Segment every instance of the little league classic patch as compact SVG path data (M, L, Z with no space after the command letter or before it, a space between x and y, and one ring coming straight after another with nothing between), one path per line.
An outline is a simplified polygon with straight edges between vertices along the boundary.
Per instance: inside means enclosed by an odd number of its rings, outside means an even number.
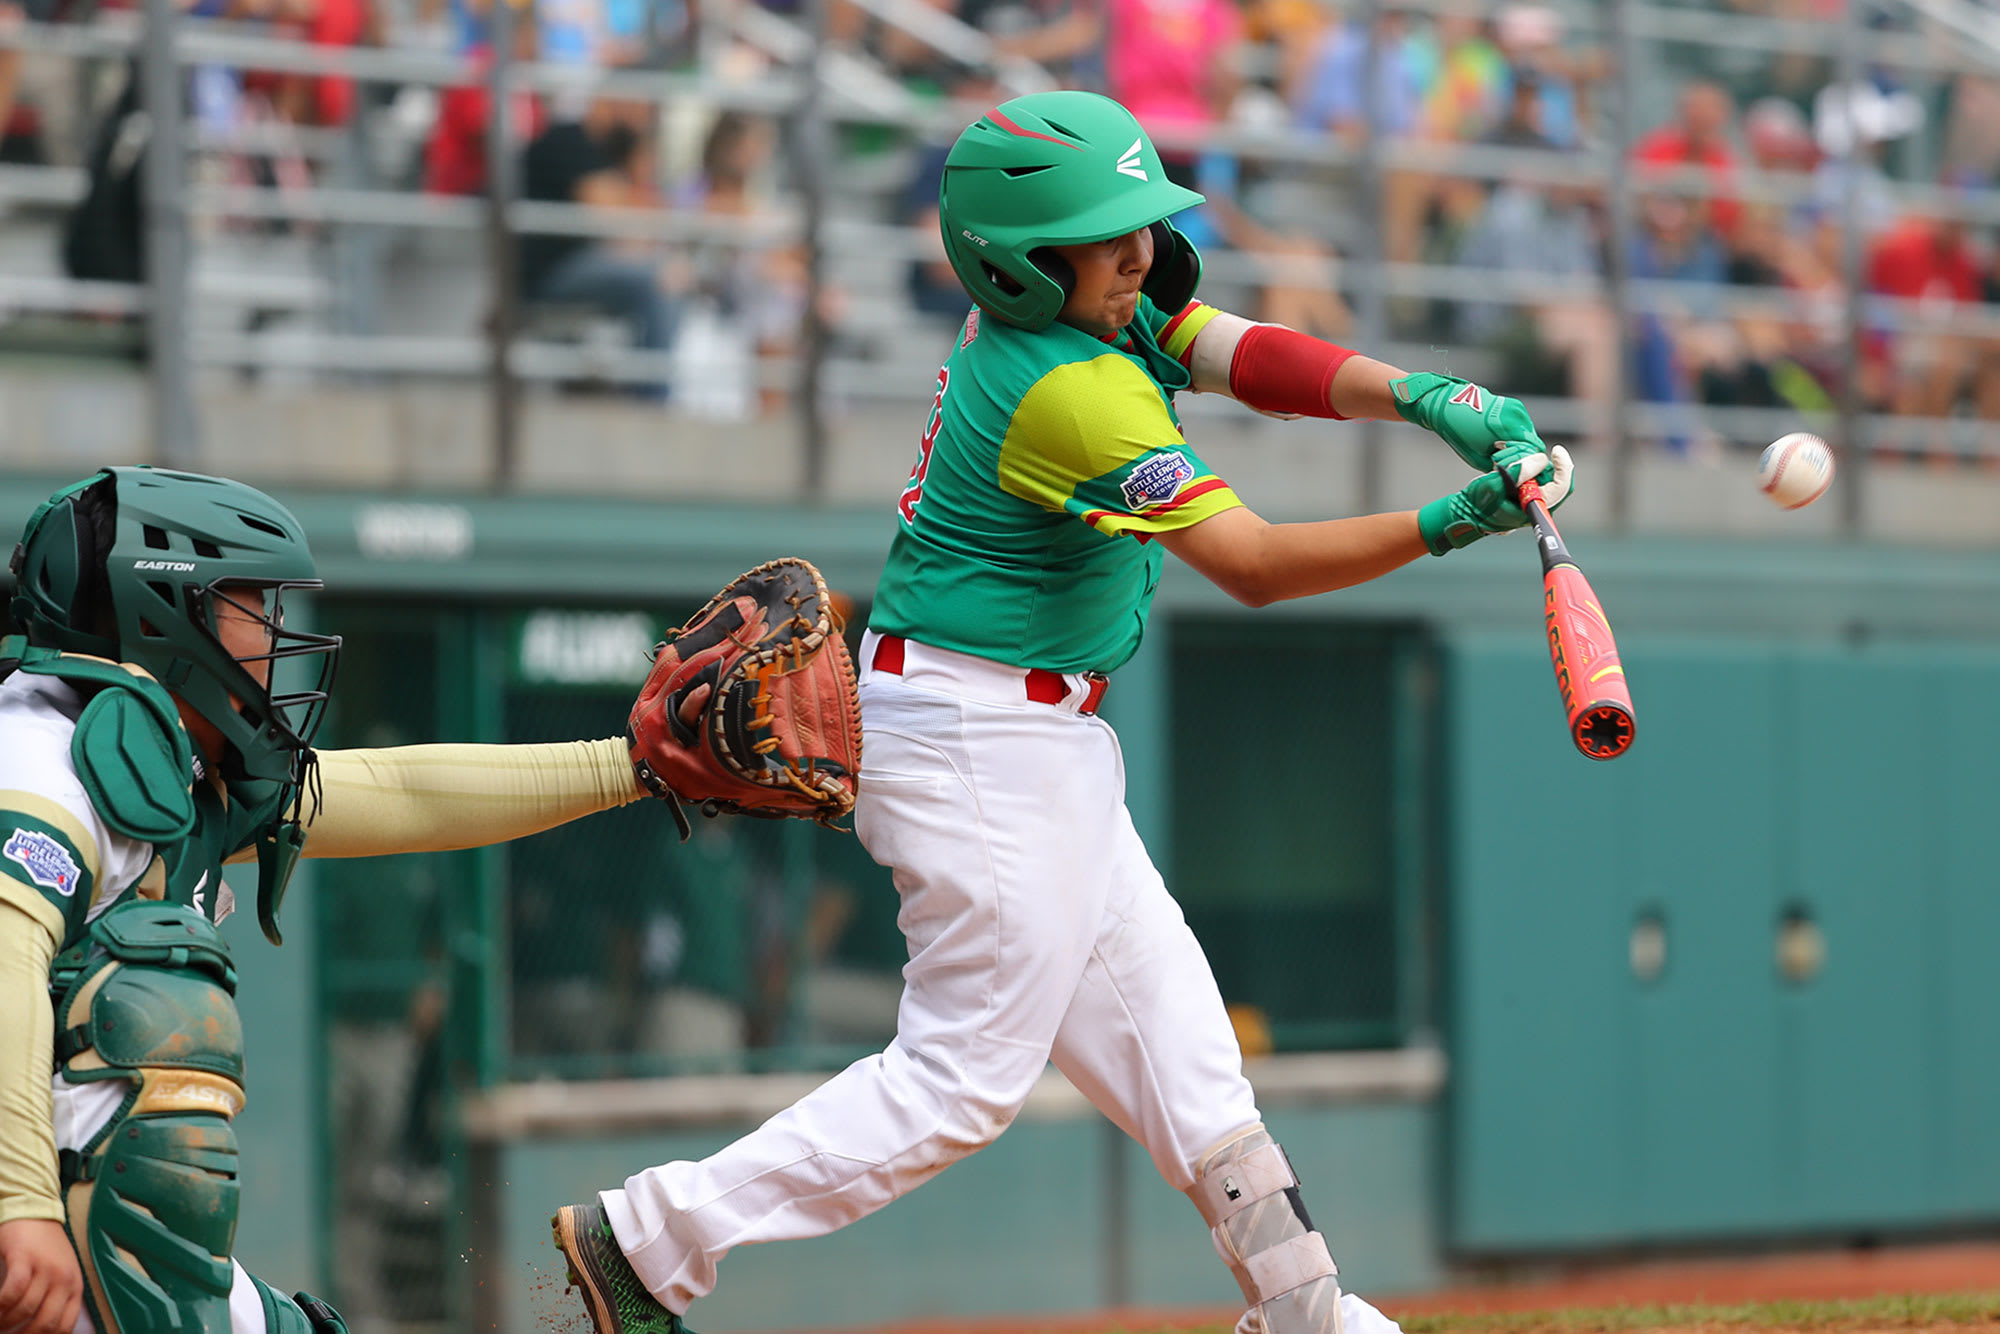
M78 885L80 870L66 848L57 840L47 834L32 830L16 830L0 850L0 855L20 865L36 885L55 890L65 897L73 896Z
M1133 468L1121 485L1122 495L1129 510L1136 511L1172 500L1184 485L1195 476L1194 468L1181 451L1170 451L1150 458Z

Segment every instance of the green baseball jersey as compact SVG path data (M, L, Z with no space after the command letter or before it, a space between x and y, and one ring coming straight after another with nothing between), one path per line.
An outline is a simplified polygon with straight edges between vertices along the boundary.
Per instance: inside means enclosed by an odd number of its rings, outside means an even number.
M1174 410L1173 394L1191 385L1188 357L1195 336L1218 312L1195 301L1170 316L1142 296L1134 323L1109 340L1060 323L1033 332L971 313L940 373L916 464L899 500L899 525L871 614L871 629L1015 665L1064 672L1113 670L1131 657L1141 640L1164 558L1150 537L1192 525L1241 503L1188 445Z

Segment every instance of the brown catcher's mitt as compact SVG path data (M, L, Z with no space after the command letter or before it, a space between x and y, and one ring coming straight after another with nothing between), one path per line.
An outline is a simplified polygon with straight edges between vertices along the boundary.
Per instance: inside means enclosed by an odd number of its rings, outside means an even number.
M710 816L724 811L770 817L802 816L828 824L853 810L862 743L856 677L825 582L814 565L800 558L782 558L759 566L734 580L655 650L654 664L630 714L628 734L636 775L653 794L669 801L685 840L691 829L681 802L697 803Z

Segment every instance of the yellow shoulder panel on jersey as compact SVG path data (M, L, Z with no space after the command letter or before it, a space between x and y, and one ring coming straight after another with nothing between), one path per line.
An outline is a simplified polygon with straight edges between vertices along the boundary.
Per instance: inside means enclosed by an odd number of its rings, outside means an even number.
M1012 415L999 455L999 484L1005 491L1051 511L1063 511L1079 485L1122 468L1153 450L1185 443L1155 383L1126 356L1111 352L1088 361L1067 363L1047 373L1029 389Z

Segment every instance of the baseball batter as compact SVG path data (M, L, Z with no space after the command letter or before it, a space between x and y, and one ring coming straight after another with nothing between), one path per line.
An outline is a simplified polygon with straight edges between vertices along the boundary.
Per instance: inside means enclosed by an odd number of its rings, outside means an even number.
M471 847L511 839L644 797L623 739L530 746L421 746L314 753L310 748L331 682L340 640L284 627L284 594L321 586L297 519L265 494L224 479L146 468L113 468L60 491L34 514L14 554L13 622L25 635L0 639L0 1266L0 1328L15 1334L147 1334L168 1329L213 1334L324 1334L346 1328L333 1309L303 1293L287 1298L231 1261L239 1200L233 1118L243 1105L243 1046L230 953L214 926L234 908L221 865L256 857L258 917L275 943L279 902L298 855L344 857ZM271 670L276 662L303 667L308 689L274 693Z
M1201 198L1166 181L1158 155L1128 111L1099 95L1060 91L1015 99L991 111L956 140L941 187L942 232L955 270L975 304L937 379L859 664L865 742L855 828L872 856L893 870L909 957L895 1040L711 1158L654 1167L555 1217L555 1234L600 1331L682 1331L681 1316L717 1282L717 1263L736 1245L820 1235L868 1214L994 1140L1014 1118L1049 1060L1150 1154L1159 1172L1193 1202L1245 1296L1241 1334L1387 1334L1395 1325L1342 1289L1283 1149L1266 1133L1209 965L1127 816L1119 739L1096 714L1110 675L1138 648L1166 549L1251 606L1340 589L1525 522L1508 485L1534 475L1559 502L1571 483L1567 452L1544 447L1520 404L1458 379L1400 371L1281 327L1259 325L1195 301L1200 258L1165 219ZM1181 434L1173 399L1182 390L1224 393L1281 416L1408 418L1437 432L1481 475L1422 510L1280 526L1259 519Z

